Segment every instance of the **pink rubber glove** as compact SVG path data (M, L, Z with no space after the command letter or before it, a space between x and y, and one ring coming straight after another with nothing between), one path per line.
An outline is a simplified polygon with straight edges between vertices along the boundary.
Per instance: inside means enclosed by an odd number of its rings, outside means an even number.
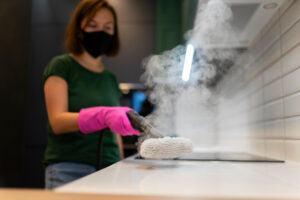
M132 126L126 114L127 112L132 110L131 108L125 107L90 107L92 108L81 109L79 113L78 119L78 123L80 131L85 134L86 134L101 130L105 128L110 128L111 131L115 133L119 134L123 136L134 135L139 135L139 132L135 129Z

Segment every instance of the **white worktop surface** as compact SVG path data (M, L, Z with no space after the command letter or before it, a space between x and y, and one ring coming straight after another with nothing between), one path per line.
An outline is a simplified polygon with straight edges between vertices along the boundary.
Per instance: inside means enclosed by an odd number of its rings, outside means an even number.
M235 198L240 199L244 198L271 199L289 199L291 198L300 199L300 164L288 162L282 163L254 163L232 162L203 162L181 161L151 161L135 160L131 157L109 167L73 182L60 187L54 191L59 192L113 194L148 195L169 196L203 197L224 198Z

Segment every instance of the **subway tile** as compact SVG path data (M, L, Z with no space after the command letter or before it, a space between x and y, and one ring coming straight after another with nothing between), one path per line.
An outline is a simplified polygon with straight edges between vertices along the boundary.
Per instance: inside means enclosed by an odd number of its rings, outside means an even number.
M285 143L283 139L275 140L268 139L265 141L266 149L266 157L275 159L284 160L285 160Z
M263 106L260 106L249 110L249 121L252 122L258 123L256 122L262 122L264 119L264 111Z
M235 111L232 111L232 114L237 115L238 115L242 114L248 110L249 110L249 104L248 100L244 100L240 103L241 102L236 102L236 104L237 106Z
M234 96L229 97L226 99L228 103L238 102L240 104L244 103L244 100L247 99L247 94L245 90L241 90L243 91L236 91L238 92L233 95ZM233 82L232 84L234 84Z
M293 2L291 6L287 5L288 7L288 8L281 17L281 25L282 33L285 33L299 18L300 20L300 11L299 13L300 8L300 4L299 0L297 0Z
M263 37L262 31L259 31L255 37L254 37L252 41L251 40L248 46L248 50L254 49L252 48L255 47L262 39L262 35Z
M265 157L266 155L266 150L265 139L252 139L250 140L249 141L249 152L252 154L261 156Z
M236 58L235 65L239 66L236 68L240 69L242 66L242 68L246 68L255 61L255 56L250 52L252 51L248 49L248 50L243 53ZM255 54L255 51L254 52Z
M289 31L282 36L282 53L285 53L293 47L297 45L300 41L300 21L298 21Z
M219 105L218 106L218 111L219 115L221 118L230 116L235 115L236 115L239 113L243 112L248 109L249 105L248 100L247 98L241 98L243 99L237 98L231 98L233 99L224 100L220 101ZM235 107L234 108L234 109L231 108Z
M285 117L290 117L298 115L300 115L300 108L299 104L300 100L300 93L297 93L295 94L284 98Z
M300 51L300 44L297 45L297 46L285 55L282 59L282 70L283 74L289 73L290 72L299 67L300 67L300 57L299 59Z
M300 117L292 117L294 118L289 118L285 119L285 134L287 139L300 139Z
M248 123L256 123L261 121L260 118L259 119L257 112L258 114L258 110L257 108L253 108L249 110L248 109L247 114L248 118L247 119Z
M256 60L263 54L264 50L264 41L263 43L262 38L258 38L260 39L257 39L255 43L251 46L249 50L248 49L249 57L250 57L252 61L251 63L253 63L255 59Z
M264 106L264 119L266 120L277 119L282 117L283 115L283 103L282 99L278 99L280 100L277 100L273 102L269 103Z
M273 27L277 24L276 23L280 24L279 21L279 16L280 18L279 12L280 12L278 8L277 11L276 10L274 14L273 14L271 18L262 29L261 32L263 36L264 34L264 36L268 34L272 28L275 28ZM280 33L280 28L279 30L279 35Z
M278 78L281 76L281 60L279 60L263 72L263 76L264 82L265 85Z
M280 41L281 40L277 40L272 46L267 49L265 54L263 55L264 59L263 66L265 67L269 65L276 60L281 56Z
M282 120L276 120L274 121L270 121L265 123L265 134L266 138L271 139L284 139L284 121Z
M265 65L264 66L265 60L265 54L262 55L262 56L258 58L259 59L255 61L251 66L251 67L248 68L246 72L248 77L246 80L248 80L256 76L260 75L260 72L264 69Z
M285 0L279 9L279 13L281 17L286 11L287 10L288 10L290 6L294 3L295 0Z
M297 70L289 74L283 78L283 85L284 93L285 95L289 95L300 91L300 68L297 69Z
M264 129L265 124L263 121L262 123L258 123L252 124L249 126L249 137L252 138L259 138L263 139L265 136L265 129L264 131L265 127Z
M260 74L257 76L252 80L251 81L246 87L246 89L249 95L250 94L251 94L256 91L262 88L263 84L263 76Z
M219 120L218 127L217 125L218 130L222 132L223 134L225 133L229 135L231 134L230 130L235 126L237 125L233 125L233 123L228 121L224 121L220 122Z
M222 140L234 140L239 138L240 137L245 137L245 134L248 134L243 130L246 130L242 127L244 126L232 126L234 127L230 126L232 127L227 127L223 129L219 130L219 138L222 138Z
M252 108L256 106L261 105L263 102L263 89L259 89L259 90L253 93L249 96L249 107Z
M277 99L283 96L282 83L281 79L278 80L264 87L264 102L269 102L269 101Z
M287 140L286 138L285 142L286 154L286 159L290 161L300 162L300 140Z
M231 117L229 122L228 120L227 122L229 127L240 127L248 123L249 121L248 112L242 112L244 113L240 113Z
M263 40L262 40L264 48L266 49L273 45L280 37L280 24L281 23L277 22L271 27L272 28L268 30L263 37ZM274 19L274 16L273 17Z
M248 140L244 139L242 140L230 138L229 139L223 138L223 139L219 141L218 146L220 149L224 149L228 151L235 152L244 152L249 150L249 145L250 145Z

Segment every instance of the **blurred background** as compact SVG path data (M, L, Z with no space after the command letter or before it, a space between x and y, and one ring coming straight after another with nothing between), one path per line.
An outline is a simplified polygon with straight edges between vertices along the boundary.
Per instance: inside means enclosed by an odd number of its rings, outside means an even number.
M224 44L212 40L213 51L204 55L212 58L208 65L192 69L206 72L210 63L217 72L204 84L198 81L192 89L183 84L179 85L180 77L170 77L173 82L165 87L162 94L169 94L158 99L167 104L168 113L166 121L174 123L173 129L180 133L187 132L185 136L191 138L202 147L211 147L235 149L253 154L284 161L300 162L300 64L299 60L300 48L300 0L223 0L230 3L230 10L225 6L224 10L232 12L233 16L232 23L238 32L245 36L236 44L226 40ZM0 123L1 127L0 150L0 187L13 187L44 188L44 169L42 164L43 154L47 143L46 134L46 114L43 95L42 74L46 65L54 56L64 53L63 45L65 30L71 14L80 0L0 0L0 81L1 107ZM121 42L121 50L119 56L112 58L104 58L105 65L116 74L123 92L122 105L132 107L144 115L151 112L151 105L145 110L143 106L147 94L140 78L144 71L142 64L144 59L154 54L158 54L168 58L167 54L174 60L157 65L147 65L147 70L154 68L155 75L161 75L162 79L157 79L163 85L172 71L181 72L182 66L179 60L183 61L185 53L185 32L193 28L200 43L212 35L222 38L226 35L226 27L216 26L213 22L221 26L226 13L213 7L203 16L199 14L199 24L206 25L197 27L196 9L200 2L209 2L205 0L144 0L108 0L115 8L118 14ZM128 156L136 153L134 137L125 137L124 141L125 155ZM227 50L234 50L234 56L226 60L218 59ZM167 124L158 117L157 119L163 125ZM209 128L198 129L208 124ZM207 50L201 43L200 48ZM203 31L202 27L210 28ZM215 20L209 21L209 16ZM176 113L171 111L176 107ZM198 76L195 72L190 75ZM166 50L171 50L167 53L163 53ZM157 104L164 108L163 104Z
M44 68L52 57L64 53L63 44L67 24L73 11L80 0L0 0L0 57L1 65L0 70L1 103L2 107L1 111L0 166L0 187L33 187L40 188L44 187L44 171L42 163L43 155L47 143L46 132L46 115L43 92L43 87L41 79ZM121 42L121 51L117 57L104 59L106 66L116 74L124 92L124 96L122 100L122 105L134 106L139 110L144 99L144 88L139 79L143 71L141 63L144 58L152 54L162 52L184 42L183 34L192 26L194 12L196 5L196 0L110 0L109 2L114 6L118 14ZM124 143L126 156L135 152L133 140L127 138L129 144ZM135 104L133 105L133 96L135 96Z

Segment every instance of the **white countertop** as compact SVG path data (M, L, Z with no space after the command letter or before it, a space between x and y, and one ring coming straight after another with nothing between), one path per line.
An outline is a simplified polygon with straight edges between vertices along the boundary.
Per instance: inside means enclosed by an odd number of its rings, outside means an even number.
M223 198L231 198L241 199L245 198L264 199L293 199L291 198L300 199L300 164L288 162L284 163L254 163L232 162L210 162L178 161L161 161L135 160L130 157L107 168L60 187L54 191L59 192L113 194L147 195L162 196L204 197Z

